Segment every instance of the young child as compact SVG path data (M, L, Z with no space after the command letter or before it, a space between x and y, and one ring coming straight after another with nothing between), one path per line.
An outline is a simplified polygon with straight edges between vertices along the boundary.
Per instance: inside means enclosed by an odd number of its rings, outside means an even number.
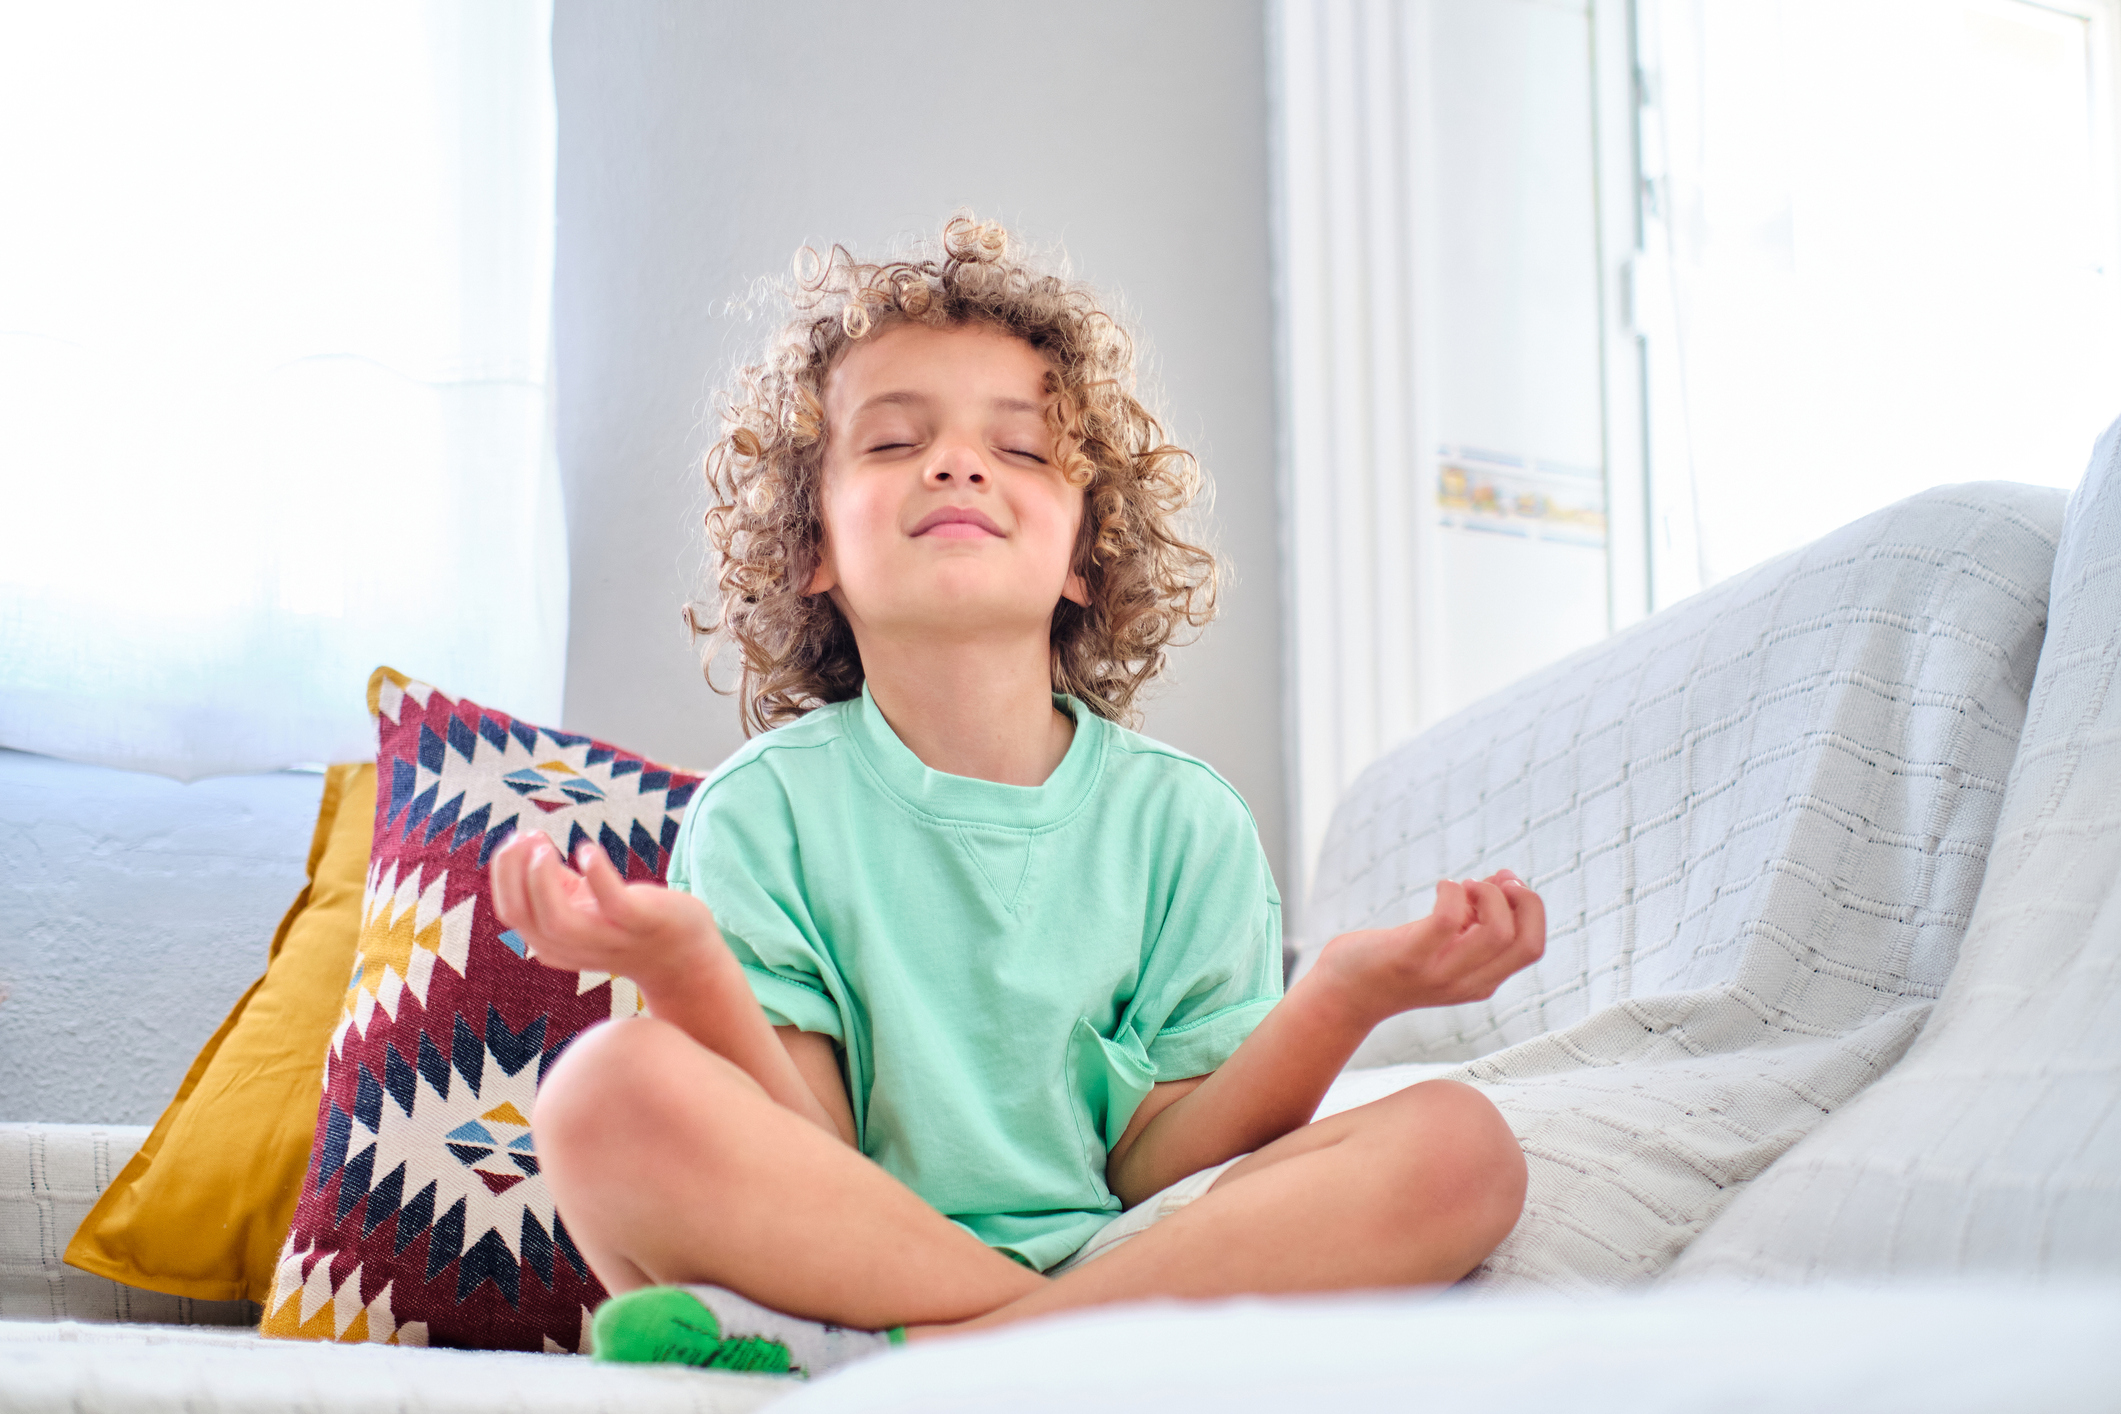
M1493 1105L1469 1086L1431 1081L1313 1124L1326 1087L1375 1023L1406 1008L1479 1000L1543 951L1543 906L1515 875L1440 884L1427 919L1338 937L1284 998L1277 895L1246 806L1212 769L1120 726L1175 635L1213 611L1213 561L1179 531L1199 473L1134 396L1132 344L1087 290L1010 257L1002 231L959 218L937 258L869 266L837 252L796 279L794 318L766 360L747 370L708 465L721 601L712 629L742 649L745 721L762 729L697 794L675 847L668 889L623 883L595 848L568 867L541 832L519 833L493 865L498 912L548 964L633 978L650 1015L584 1033L545 1078L534 1118L543 1170L575 1241L614 1297L595 1317L600 1356L812 1373L880 1347L1099 1303L1453 1282L1481 1262L1517 1221L1526 1184L1522 1152Z

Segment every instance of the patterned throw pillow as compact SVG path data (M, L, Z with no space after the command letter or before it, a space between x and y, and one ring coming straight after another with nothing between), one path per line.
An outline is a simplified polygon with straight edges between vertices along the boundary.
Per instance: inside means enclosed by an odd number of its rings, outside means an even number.
M640 1009L638 991L625 979L545 968L494 915L488 866L496 849L519 828L540 828L569 854L593 841L630 880L662 880L683 810L700 781L586 737L534 726L379 668L368 689L378 733L375 827L354 969L328 1055L311 1159L260 1328L264 1335L342 1341L571 1352L586 1348L588 1314L605 1296L551 1204L529 1125L537 1084L563 1048L586 1026Z

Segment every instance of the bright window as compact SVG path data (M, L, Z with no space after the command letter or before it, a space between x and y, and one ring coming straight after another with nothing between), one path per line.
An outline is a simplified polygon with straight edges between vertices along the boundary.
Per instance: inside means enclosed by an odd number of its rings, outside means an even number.
M9 525L0 578L0 745L188 777L369 754L362 686L381 661L534 717L558 713L568 585L546 398L554 130L547 5L454 0L340 5L71 0L0 5L0 458Z
M1641 123L1648 209L1641 279L1664 287L1666 319L1649 321L1653 580L1659 605L1932 484L1989 479L2072 486L2098 433L2121 412L2121 273L2117 268L2112 60L2114 8L2107 0L1644 0L1642 32L1649 80Z

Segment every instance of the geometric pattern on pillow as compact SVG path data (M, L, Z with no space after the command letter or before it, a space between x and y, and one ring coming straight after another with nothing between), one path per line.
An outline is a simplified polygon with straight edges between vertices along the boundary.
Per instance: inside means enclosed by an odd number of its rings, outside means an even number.
M535 726L380 668L368 694L378 733L375 829L355 964L328 1054L309 1169L277 1267L261 1331L290 1338L560 1352L585 1349L589 1313L606 1295L571 1240L541 1176L530 1121L538 1083L568 1042L590 1025L640 1010L639 992L622 977L547 968L494 915L488 867L498 845L522 828L541 829L571 857L585 841L601 847L628 880L662 882L683 811L701 779L577 734Z

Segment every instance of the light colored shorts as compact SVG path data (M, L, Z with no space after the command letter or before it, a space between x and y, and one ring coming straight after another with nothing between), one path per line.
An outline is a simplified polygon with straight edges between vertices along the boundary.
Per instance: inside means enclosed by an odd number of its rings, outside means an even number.
M1057 1277L1110 1251L1188 1206L1208 1191L1227 1169L1250 1155L1240 1155L1182 1178L1111 1220L1086 1241L1075 1253L1047 1271L1045 1275Z

